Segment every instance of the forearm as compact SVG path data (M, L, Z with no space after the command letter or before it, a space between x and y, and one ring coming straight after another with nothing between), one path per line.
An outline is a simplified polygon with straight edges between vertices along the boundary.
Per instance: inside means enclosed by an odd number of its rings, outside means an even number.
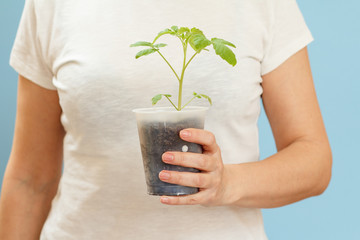
M2 190L0 205L0 239L5 240L39 240L41 230L49 212L51 206L51 202L57 190L58 178L45 184L33 184L32 182L23 179L5 178Z
M329 182L331 173L331 154L327 141L321 142L302 140L298 140L267 159L257 162L229 165L225 165L226 190L224 196L224 201L228 204L244 207L271 208L285 205L313 196L321 194L326 188Z

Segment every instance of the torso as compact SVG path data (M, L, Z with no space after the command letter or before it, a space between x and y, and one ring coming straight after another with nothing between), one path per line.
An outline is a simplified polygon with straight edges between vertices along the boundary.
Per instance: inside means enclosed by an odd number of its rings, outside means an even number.
M256 209L247 209L223 207L216 208L192 207L172 207L161 205L156 197L147 197L135 119L131 109L151 106L150 98L159 93L177 94L177 81L169 68L158 55L153 54L136 60L134 56L139 49L129 48L130 44L140 40L151 41L159 31L174 25L200 28L208 38L219 37L234 43L238 64L233 68L214 53L213 49L202 53L193 60L185 74L184 86L185 100L195 91L209 95L214 103L208 114L205 127L214 133L221 148L225 163L239 163L259 160L257 128L257 120L260 112L261 80L260 72L265 40L267 36L266 1L257 0L227 1L168 1L164 0L148 1L143 0L125 1L112 0L98 1L72 0L52 1L39 0L37 4L40 14L39 19L46 18L40 24L52 34L41 36L45 56L50 62L63 111L62 122L67 132L65 139L64 154L65 167L58 194L54 200L52 210L43 230L42 239L105 239L145 239L167 238L184 239L184 234L174 235L175 232L189 231L188 239L215 239L219 233L222 239L265 239L260 211ZM179 40L169 37L160 38L159 42L169 43L163 53L178 71L182 62L182 54ZM207 105L205 101L196 101L195 105ZM169 104L164 101L158 104L162 106Z

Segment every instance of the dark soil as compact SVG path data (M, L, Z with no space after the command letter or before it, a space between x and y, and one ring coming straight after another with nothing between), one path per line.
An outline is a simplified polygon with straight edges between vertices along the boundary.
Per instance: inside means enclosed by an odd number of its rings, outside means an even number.
M152 122L144 124L139 130L140 140L146 178L148 189L148 193L152 195L186 195L198 192L197 188L181 186L167 183L160 180L158 176L160 171L165 170L176 171L199 172L199 170L192 168L187 168L179 166L167 164L162 161L162 154L167 151L182 151L184 144L188 147L187 152L202 153L202 149L201 145L184 141L179 137L179 133L182 129L189 128L203 128L202 123L193 119L176 123Z

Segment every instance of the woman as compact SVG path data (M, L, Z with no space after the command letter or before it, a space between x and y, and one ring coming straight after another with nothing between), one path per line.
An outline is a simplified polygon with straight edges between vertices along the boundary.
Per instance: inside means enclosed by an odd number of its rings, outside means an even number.
M331 177L331 153L315 94L306 47L313 39L294 0L193 1L137 0L132 1L46 0L27 0L9 63L19 72L18 107L13 147L4 179L0 207L0 239L7 239L207 239L267 239L263 227L260 208L278 207L320 194L326 189ZM168 77L170 73L160 59L148 57L135 62L133 49L128 46L139 39L152 39L158 31L174 24L200 28L207 34L223 37L236 45L237 67L231 68L206 54L199 55L187 72L188 85L184 86L184 93L198 88L212 97L214 104L207 117L206 130L186 129L179 134L184 140L201 144L205 150L202 155L172 152L163 154L163 162L198 168L203 172L196 174L179 173L162 171L159 176L162 181L183 185L198 187L202 190L197 194L179 197L154 197L146 196L134 117L130 109L147 106L152 95L177 87ZM257 126L261 97L274 134L278 153L259 162ZM181 53L173 51L171 62L181 59Z

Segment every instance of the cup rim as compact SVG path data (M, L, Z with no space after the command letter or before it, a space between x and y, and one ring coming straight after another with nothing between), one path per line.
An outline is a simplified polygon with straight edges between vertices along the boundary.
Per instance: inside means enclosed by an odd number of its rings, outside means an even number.
M132 112L136 113L147 114L163 113L165 112L171 114L180 114L184 112L190 113L188 112L202 111L206 111L210 108L209 107L195 106L189 106L179 111L178 111L173 107L162 107L144 108L137 108L132 110Z

